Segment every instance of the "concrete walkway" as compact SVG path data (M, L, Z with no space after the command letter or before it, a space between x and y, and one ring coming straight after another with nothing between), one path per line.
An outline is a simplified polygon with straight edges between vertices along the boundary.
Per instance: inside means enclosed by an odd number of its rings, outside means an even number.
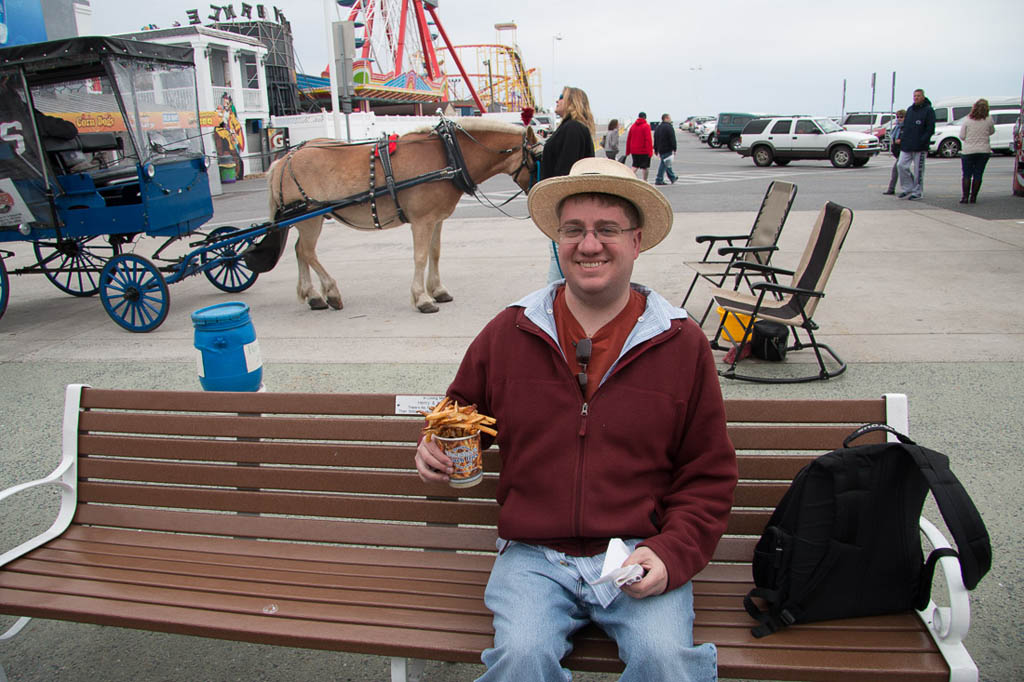
M547 242L530 222L493 218L446 222L441 267L444 282L456 299L435 315L420 315L410 306L411 240L405 228L371 234L339 229L321 240L320 258L340 281L345 310L311 312L296 300L294 256L289 248L281 264L244 294L224 295L199 276L171 286L171 313L161 328L144 336L124 332L107 317L97 299L70 299L40 277L13 278L10 306L0 323L0 383L6 390L0 410L0 488L47 474L58 461L63 384L80 381L104 387L198 388L189 312L226 299L248 302L261 345L268 391L443 392L471 338L504 304L543 284L547 267ZM1018 606L1022 602L1021 453L1024 431L1020 400L1024 369L1024 224L1016 220L989 221L951 211L926 208L907 211L862 211L857 214L817 315L821 337L851 364L847 374L831 381L789 387L723 382L726 397L857 398L902 391L910 397L911 437L946 454L986 520L996 555L993 569L972 596L972 628L967 643L986 680L1024 679ZM0 659L11 680L386 680L385 659L270 647L38 620L11 642L0 644ZM692 277L682 263L698 256L695 234L745 232L753 216L748 213L679 213L670 238L638 260L634 278L678 302ZM0 545L7 548L49 523L53 500L19 501L4 509ZM797 211L789 217L775 263L794 266L817 214ZM424 680L470 680L481 667L430 663ZM693 296L690 309L699 315L707 301L706 288ZM576 680L611 680L609 675L577 675ZM144 242L136 251L148 256L157 245ZM785 364L813 361L798 354ZM22 246L11 267L30 251ZM12 620L0 616L0 629Z

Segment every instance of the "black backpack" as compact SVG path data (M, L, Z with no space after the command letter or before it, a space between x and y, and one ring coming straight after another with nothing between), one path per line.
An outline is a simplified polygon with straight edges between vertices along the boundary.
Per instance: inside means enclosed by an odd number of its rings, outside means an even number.
M751 630L759 638L795 623L884 614L924 608L928 605L935 564L941 556L959 556L965 587L973 590L992 565L989 535L974 504L951 470L947 456L922 447L883 423L862 426L845 439L842 448L821 456L802 468L774 512L755 549L753 565L754 588L744 598L745 608L760 624ZM918 525L923 502L930 488L958 549L935 549L924 562ZM892 433L901 441L849 447L854 438L878 429ZM752 598L763 600L767 609L761 610Z

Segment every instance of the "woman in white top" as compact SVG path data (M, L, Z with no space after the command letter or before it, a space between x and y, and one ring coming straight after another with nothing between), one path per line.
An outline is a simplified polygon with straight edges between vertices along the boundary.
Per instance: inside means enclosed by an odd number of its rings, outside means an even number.
M983 98L976 101L968 117L964 119L959 135L964 144L961 155L962 171L962 197L959 203L975 203L981 186L982 178L991 150L989 137L996 132L993 121L989 114L989 102Z

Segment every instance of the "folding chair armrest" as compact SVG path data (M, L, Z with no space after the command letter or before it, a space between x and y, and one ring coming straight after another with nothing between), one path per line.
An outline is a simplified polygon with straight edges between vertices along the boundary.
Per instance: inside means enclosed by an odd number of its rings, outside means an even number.
M772 245L770 246L747 246L743 247L739 246L730 246L718 248L718 254L724 256L729 255L753 253L758 253L762 252L769 253L779 250L777 246Z
M729 271L734 268L742 270L751 270L771 275L779 275L779 274L792 276L795 272L778 267L745 261L736 260L729 264Z
M764 282L758 282L751 285L751 290L755 292L762 290L779 293L815 297L820 298L825 296L824 292L822 292L783 285L773 282L768 281Z
M745 234L743 235L698 235L695 239L697 243L702 243L710 241L729 241L747 239L749 235Z

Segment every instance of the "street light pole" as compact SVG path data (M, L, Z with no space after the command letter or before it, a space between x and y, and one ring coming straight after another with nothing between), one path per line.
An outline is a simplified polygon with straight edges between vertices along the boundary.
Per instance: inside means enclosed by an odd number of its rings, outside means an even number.
M700 76L699 72L703 70L702 65L698 64L698 65L689 67L689 71L694 72L695 94L695 106L698 113L702 113L700 91L701 89Z
M552 82L555 83L555 93L552 102L556 101L559 93L560 93L560 89L555 78L556 54L555 50L556 42L563 40L562 34L558 33L552 36Z
M492 112L497 111L494 99L493 80L491 67L491 63L489 59L484 59L482 63L487 67L488 81L488 110Z

